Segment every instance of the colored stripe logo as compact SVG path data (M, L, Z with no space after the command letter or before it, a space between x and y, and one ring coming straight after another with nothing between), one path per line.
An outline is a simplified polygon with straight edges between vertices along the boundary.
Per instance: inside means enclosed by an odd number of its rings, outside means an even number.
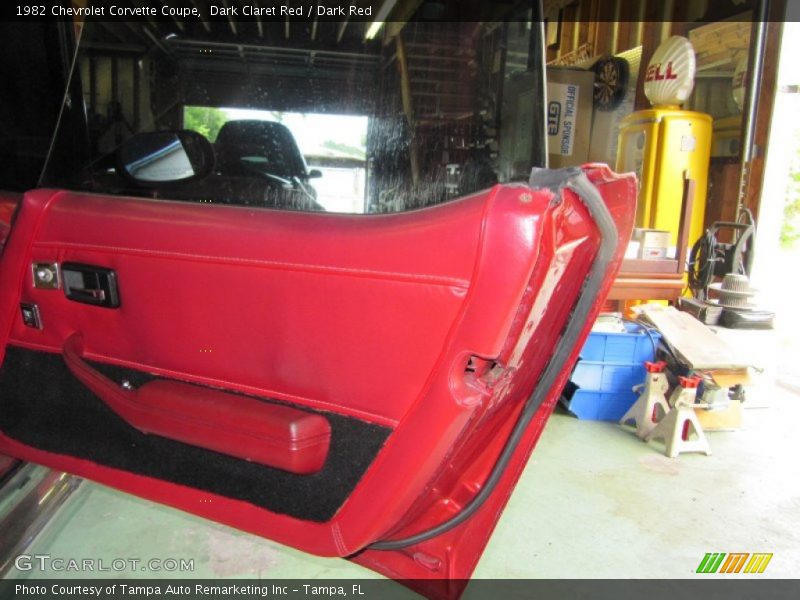
M759 574L764 572L774 555L770 553L706 553L696 570L697 573L710 574L716 573L733 574L743 573L752 574Z

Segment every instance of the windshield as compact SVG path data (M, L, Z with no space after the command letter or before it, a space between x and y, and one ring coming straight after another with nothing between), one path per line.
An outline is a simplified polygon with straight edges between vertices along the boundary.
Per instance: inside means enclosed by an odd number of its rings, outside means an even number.
M524 20L491 23L443 22L387 23L370 36L372 22L220 20L119 22L88 19L83 26L66 101L42 181L43 185L103 193L271 208L356 213L395 212L425 207L487 188L497 182L527 178L531 166L544 165L543 99L541 67L530 69L531 36L540 30ZM137 181L155 168L137 164L133 178L120 173L120 153L131 138L145 132L180 132L186 129L201 135L213 154L213 169L180 182ZM500 143L504 87L514 92L513 80L527 76L527 106L512 98L513 111L524 105L531 131L513 132L514 148ZM179 156L166 147L153 156ZM138 142L139 151L152 142Z

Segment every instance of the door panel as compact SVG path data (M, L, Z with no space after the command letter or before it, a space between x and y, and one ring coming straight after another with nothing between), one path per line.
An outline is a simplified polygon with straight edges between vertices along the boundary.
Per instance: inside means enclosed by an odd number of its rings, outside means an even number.
M42 224L32 250L33 262L76 262L108 267L118 272L122 307L106 312L67 301L60 291L27 289L25 299L39 305L43 318L53 324L41 331L30 330L17 321L11 338L57 351L70 331L79 331L85 339L87 356L126 364L180 378L200 378L200 382L337 410L388 425L396 424L426 378L465 295L476 250L481 201L467 202L426 225L427 236L405 215L375 220L377 227L365 227L360 218L264 211L61 193ZM447 241L447 252L433 251L429 237ZM388 248L408 246L413 251L387 252ZM104 334L116 328L126 332L123 337ZM383 388L379 402L372 395L377 386ZM360 369L358 364L369 357L370 369Z
M349 556L379 540L410 535L442 522L466 505L487 480L527 399L551 358L601 245L597 226L576 193L507 185L443 205L402 214L367 216L307 214L41 190L27 194L0 267L0 333L6 352L0 375L0 451L103 482L321 555ZM194 435L187 445L162 429L163 436L145 434L121 419L69 372L62 356L63 345L77 333L83 340L82 356L112 381L143 390L153 380L213 388L198 396L230 394L281 405L327 418L332 432L326 460L318 472L301 474L215 452L220 447ZM439 536L401 551L364 551L355 559L384 573L409 578L468 578L555 402L618 265L632 223L636 181L593 166L586 172L601 192L620 235L603 284L567 362L536 413L490 497L469 520ZM113 269L119 281L120 307L112 309L70 301L61 289L34 288L31 264L75 262ZM37 304L43 328L25 326L18 303Z

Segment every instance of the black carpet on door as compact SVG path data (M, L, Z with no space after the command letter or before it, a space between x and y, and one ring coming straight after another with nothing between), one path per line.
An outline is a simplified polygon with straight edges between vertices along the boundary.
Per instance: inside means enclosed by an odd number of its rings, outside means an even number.
M293 474L157 436L144 434L128 425L71 374L60 355L8 346L0 374L0 430L8 436L24 444L46 451L86 459L110 467L168 481L246 502L300 519L318 522L328 521L348 497L390 434L390 429L353 418L320 411L330 422L332 435L328 458L322 470L310 475ZM114 366L91 363L113 381L121 382L126 379L136 386L156 377L148 374Z

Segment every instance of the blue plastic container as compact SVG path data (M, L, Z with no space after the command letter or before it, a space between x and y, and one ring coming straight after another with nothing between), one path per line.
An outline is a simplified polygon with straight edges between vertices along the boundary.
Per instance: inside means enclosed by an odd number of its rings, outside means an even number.
M625 390L630 391L633 386L644 382L645 376L645 369L641 362L618 364L582 360L576 366L570 380L577 385L580 389L598 391L614 391Z
M653 343L643 327L635 323L622 322L628 333L613 333L591 332L580 354L581 360L608 363L640 363L653 360ZM650 330L657 344L661 334L654 330Z
M647 375L643 363L654 359L654 341L657 346L660 336L658 332L651 330L649 335L642 326L625 322L626 333L610 333L594 332L590 334L580 354L581 359L573 372L571 380L578 388L566 402L567 408L580 419L618 421L637 398L637 394L631 390L636 385L644 383Z
M637 394L631 391L598 392L589 390L580 389L575 391L571 399L566 403L568 410L580 419L588 420L619 421L628 409L637 399Z

